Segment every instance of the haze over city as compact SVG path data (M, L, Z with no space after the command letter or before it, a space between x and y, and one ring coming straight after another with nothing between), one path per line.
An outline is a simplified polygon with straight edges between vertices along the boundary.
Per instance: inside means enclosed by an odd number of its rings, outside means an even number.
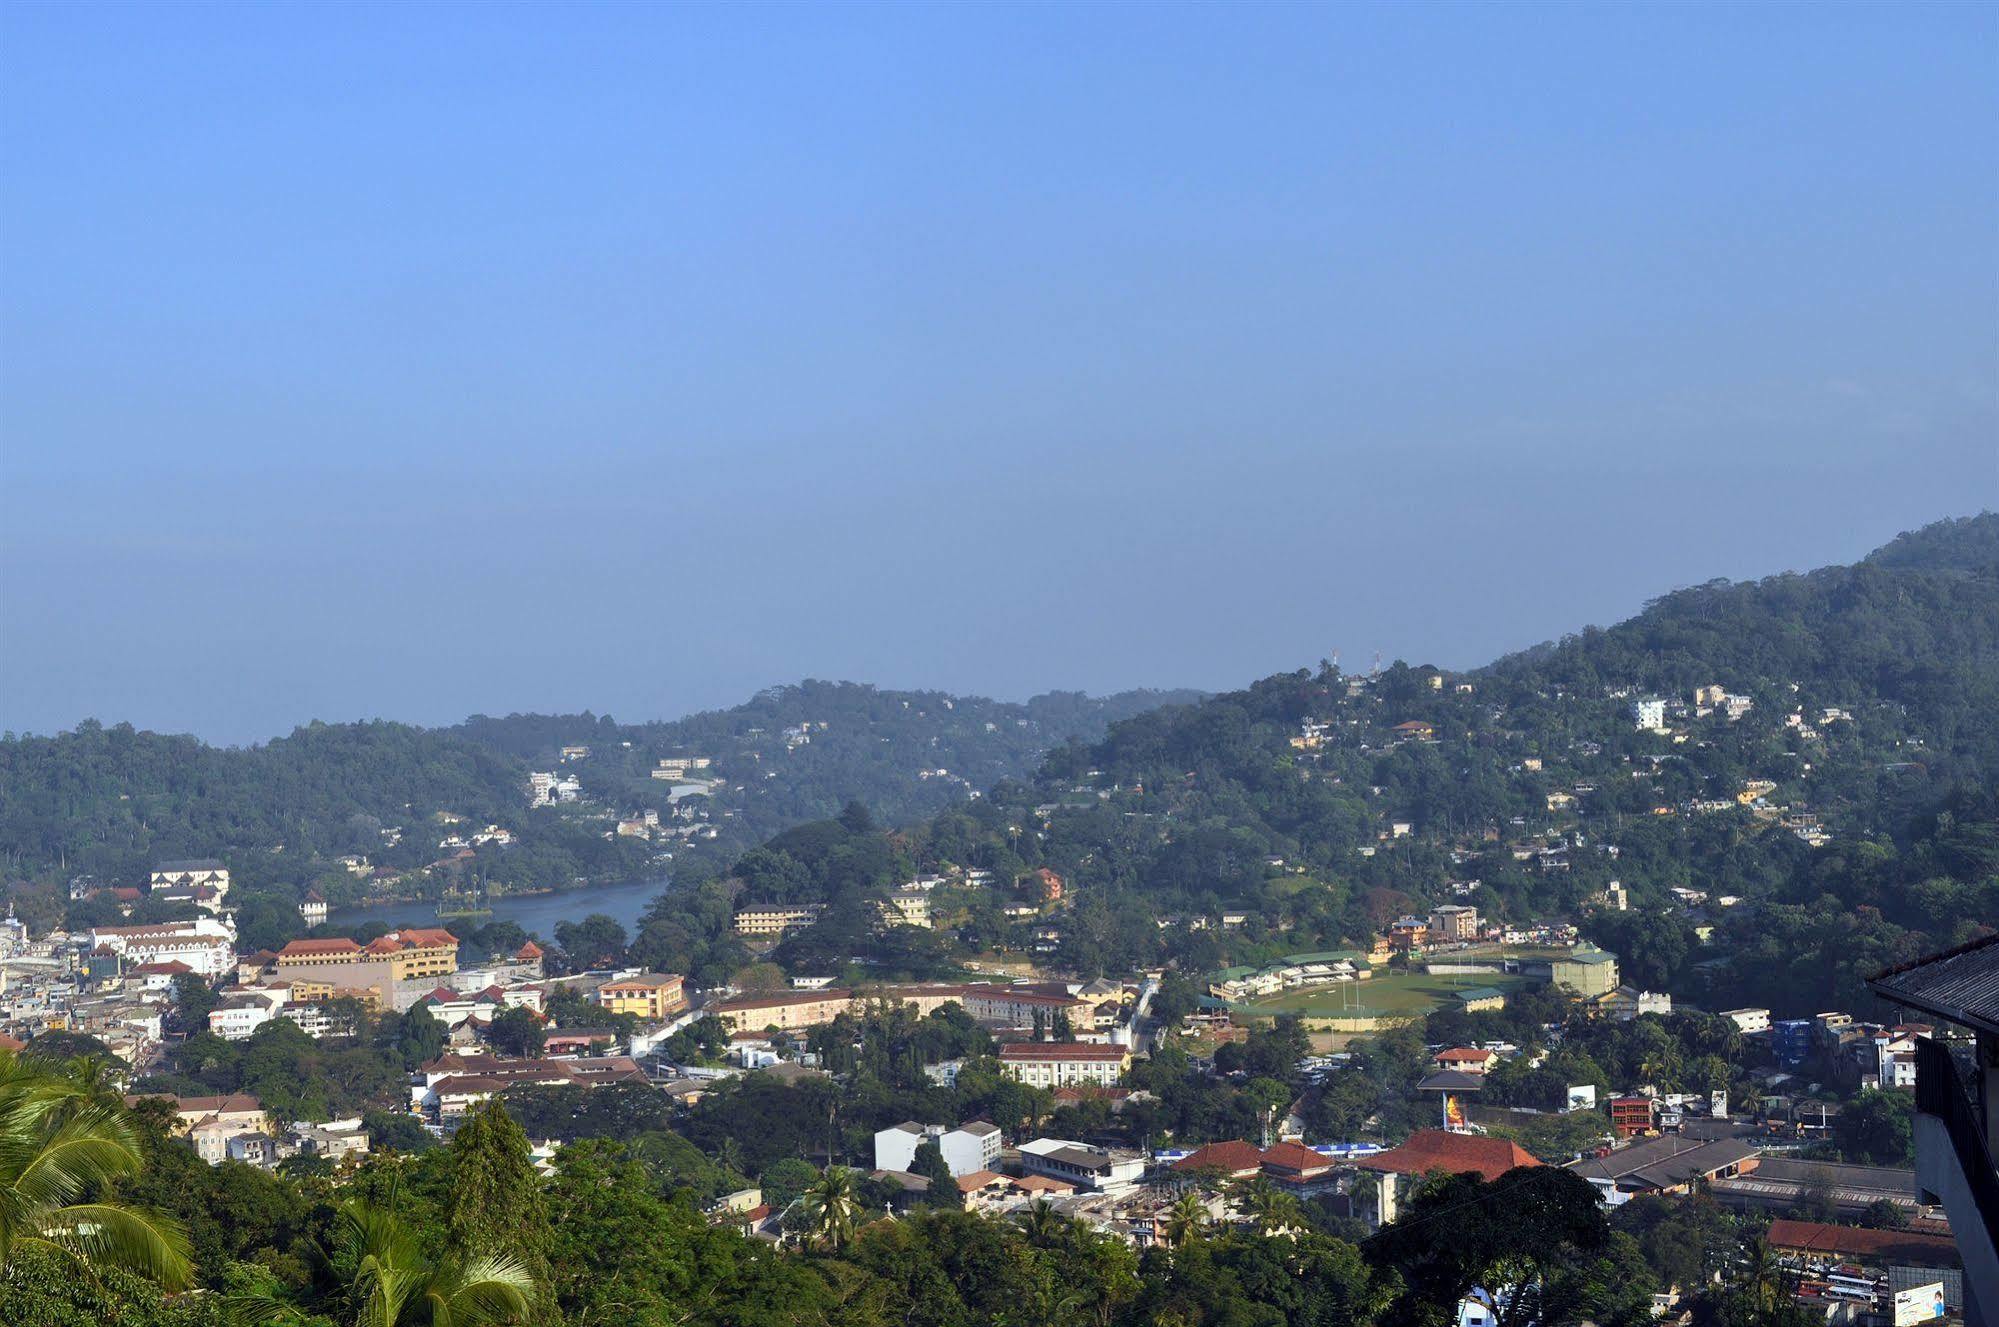
M1547 26L1480 7L1184 8L1155 23L1123 9L515 9L499 24L458 11L203 7L10 7L0 14L0 211L0 727L51 733L89 716L238 743L310 720L593 709L631 720L735 703L763 686L813 676L1020 698L1051 688L1226 687L1339 652L1462 666L1636 609L1671 586L1853 560L1905 528L1999 504L1994 11L1988 7L1838 7L1807 26L1745 8L1626 7Z

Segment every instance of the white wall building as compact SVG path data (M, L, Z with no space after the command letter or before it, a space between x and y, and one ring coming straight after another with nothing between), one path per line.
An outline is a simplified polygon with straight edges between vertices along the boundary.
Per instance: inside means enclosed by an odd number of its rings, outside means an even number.
M1131 1055L1128 1047L1090 1043L1017 1042L1002 1045L999 1056L1002 1072L1026 1085L1051 1089L1074 1086L1115 1086L1130 1063Z
M190 920L137 926L93 927L89 936L92 949L106 949L134 965L179 962L210 979L234 967L234 928L227 918L203 917Z
M926 1141L935 1142L952 1176L957 1177L996 1168L1002 1148L1001 1131L994 1125L980 1120L952 1129L906 1121L875 1133L875 1165L877 1169L908 1172L913 1167L916 1150Z

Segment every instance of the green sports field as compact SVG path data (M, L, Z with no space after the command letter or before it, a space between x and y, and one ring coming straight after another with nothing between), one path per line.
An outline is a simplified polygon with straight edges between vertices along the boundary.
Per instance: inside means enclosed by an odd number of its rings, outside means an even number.
M1362 982L1290 992L1238 1006L1256 1014L1299 1013L1315 1016L1403 1016L1425 1014L1453 999L1459 991L1483 986L1509 992L1530 983L1524 976L1490 973L1453 977L1414 973L1384 973Z

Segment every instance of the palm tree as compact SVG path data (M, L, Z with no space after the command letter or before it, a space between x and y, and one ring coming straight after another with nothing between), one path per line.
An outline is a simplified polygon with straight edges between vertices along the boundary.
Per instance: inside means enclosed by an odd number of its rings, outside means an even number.
M833 1164L807 1189L803 1197L810 1230L814 1239L835 1251L844 1247L853 1237L859 1202L852 1171Z
M145 1165L138 1128L122 1104L105 1100L102 1083L53 1073L0 1050L0 1272L10 1267L18 1250L44 1248L81 1263L117 1266L137 1271L174 1290L186 1286L189 1276L188 1242L177 1225L161 1217L104 1199L97 1192L116 1178L137 1174Z
M1176 1251L1186 1249L1200 1238L1208 1222L1209 1214L1206 1205L1198 1192L1189 1189L1170 1208L1162 1229L1167 1245Z
M716 1149L716 1161L719 1166L728 1171L738 1174L744 1173L744 1164L742 1152L739 1144L733 1135L725 1135Z
M386 1204L355 1197L339 1208L330 1266L344 1289L348 1320L355 1327L485 1327L522 1318L529 1310L537 1287L525 1267L513 1257L484 1256L467 1260L426 1255L415 1226L402 1217L393 1187ZM306 1318L300 1309L286 1299L274 1278L266 1276L228 1297L230 1316L238 1322L291 1323Z
M1267 1178L1260 1176L1239 1187L1235 1196L1238 1209L1252 1220L1260 1233L1266 1235L1303 1228L1306 1223L1303 1207L1296 1197L1281 1190Z
M1023 1231L1030 1244L1040 1248L1048 1248L1059 1242L1069 1224L1067 1218L1057 1212L1046 1198L1040 1198L1031 1203L1020 1215Z
M1735 1288L1758 1314L1770 1312L1785 1300L1781 1267L1766 1238L1757 1238L1747 1245L1747 1258L1740 1268Z

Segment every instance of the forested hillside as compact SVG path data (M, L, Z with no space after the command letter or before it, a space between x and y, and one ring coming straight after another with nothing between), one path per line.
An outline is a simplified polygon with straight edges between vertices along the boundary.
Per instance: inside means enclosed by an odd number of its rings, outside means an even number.
M1469 901L1499 920L1573 919L1624 956L1629 980L1698 1000L1812 1009L1865 1002L1860 974L1999 923L1999 811L1989 790L1999 756L1999 517L1988 515L1917 531L1855 566L1672 592L1632 618L1456 675L1398 663L1374 676L1347 676L1330 667L1279 675L1194 705L1159 708L1115 725L1103 741L1054 751L1034 779L945 812L897 839L910 861L988 868L1004 883L1045 865L1067 879L1057 959L1080 974L1174 961L1193 971L1367 939L1398 914L1443 900ZM737 874L750 893L769 892L769 881L827 877L795 837L747 860ZM971 901L969 939L1026 947L1028 937L998 917L1007 896ZM1625 912L1595 905L1614 880L1629 892ZM1240 927L1210 925L1224 910L1248 914ZM1637 718L1645 700L1661 702L1650 727Z
M618 881L663 872L659 846L607 832L617 818L668 805L669 786L648 776L660 756L708 756L715 785L700 804L718 850L732 852L856 797L905 817L918 817L970 796L973 789L1031 769L1042 753L1069 740L1098 738L1110 722L1191 693L1129 692L1101 699L1059 692L1020 704L836 683L774 688L735 709L664 723L618 725L606 715L477 717L451 729L427 730L397 723L310 724L281 739L248 748L214 748L198 740L88 722L52 738L10 734L0 742L0 871L53 884L86 875L108 884L143 884L149 865L165 857L225 858L241 884L359 888L330 859L349 855L398 873L417 873L449 854L444 840L497 825L513 842L475 845L467 870L496 887L560 887L581 878ZM528 771L559 769L576 774L584 791L575 805L529 809ZM559 748L587 744L591 755L559 767Z
M804 821L832 816L849 800L861 799L883 820L896 823L922 818L1005 779L1029 774L1046 752L1069 741L1098 741L1113 723L1160 705L1198 699L1196 692L1135 690L1095 699L1079 692L1053 692L1019 704L933 692L890 691L863 684L809 680L799 685L769 688L741 706L667 721L619 725L607 715L472 717L451 731L541 769L553 769L564 746L587 745L591 754L572 768L587 790L610 802L636 806L658 796L649 776L661 757L709 757L713 773L742 788L729 804L757 838Z

